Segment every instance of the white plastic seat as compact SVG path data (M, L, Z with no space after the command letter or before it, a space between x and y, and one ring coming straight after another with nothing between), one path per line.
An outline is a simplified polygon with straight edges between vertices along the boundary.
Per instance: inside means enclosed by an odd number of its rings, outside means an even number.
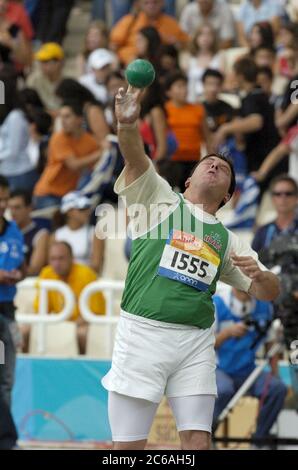
M76 328L76 324L74 322L66 321L61 323L48 325L45 326L45 356L60 356L69 357L78 355L78 349ZM38 345L39 325L35 324L31 328L29 344L29 353L35 355L39 354Z
M117 324L107 325L89 324L87 338L86 355L102 359L111 359L112 355L112 352Z
M17 313L19 313L26 314L26 313L30 314L34 312L34 300L36 296L36 288L34 287L30 288L22 289L17 285L17 293L15 297L14 301L16 308Z

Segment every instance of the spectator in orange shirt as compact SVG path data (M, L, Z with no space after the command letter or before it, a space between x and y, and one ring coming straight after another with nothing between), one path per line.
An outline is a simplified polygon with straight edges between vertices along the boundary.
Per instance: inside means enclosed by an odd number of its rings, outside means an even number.
M182 191L184 188L184 184L191 171L201 157L201 146L204 141L208 152L212 152L211 139L211 135L206 122L204 107L200 104L191 104L187 102L187 78L182 72L175 72L166 78L164 84L168 100L165 106L167 117L168 126L174 134L178 143L178 147L170 161L165 161L163 166L160 170L161 174L167 179L172 187L179 187Z
M62 198L66 193L75 190L83 169L91 169L101 156L101 151L94 137L83 129L83 113L82 106L76 102L68 102L63 105L60 111L60 115L63 131L54 133L49 142L48 157L48 161L42 174L34 190L34 204L37 209L59 205Z
M172 44L180 47L188 42L189 38L187 34L181 29L177 20L162 12L164 5L164 0L140 0L140 7L138 13L125 15L112 29L110 37L111 47L118 54L120 61L126 64L135 59L137 55L136 44L137 33L143 28L147 26L152 26L156 28L159 33L164 44Z

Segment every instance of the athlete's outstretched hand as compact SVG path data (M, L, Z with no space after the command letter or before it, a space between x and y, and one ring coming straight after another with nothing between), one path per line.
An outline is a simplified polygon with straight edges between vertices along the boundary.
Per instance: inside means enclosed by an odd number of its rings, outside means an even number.
M135 88L129 85L126 93L124 88L120 88L116 96L115 105L115 111L116 117L118 122L122 124L131 124L135 122L139 118L140 110L140 104L142 93L142 89Z
M249 256L237 256L236 254L232 254L231 256L234 266L236 266L247 276L254 281L261 281L264 275L264 271L261 270L257 262L253 257Z

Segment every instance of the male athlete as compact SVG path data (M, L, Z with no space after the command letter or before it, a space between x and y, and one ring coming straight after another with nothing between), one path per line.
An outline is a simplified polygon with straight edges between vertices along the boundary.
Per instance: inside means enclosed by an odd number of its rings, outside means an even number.
M183 450L209 450L214 403L216 396L214 334L213 328L214 312L212 297L216 289L216 282L220 280L246 292L260 300L272 301L279 295L279 283L277 277L260 264L256 253L223 226L215 216L217 210L231 198L235 185L234 171L231 164L226 158L216 154L205 157L197 165L185 184L186 189L183 195L174 193L168 183L157 174L151 161L144 153L144 148L137 125L140 109L141 91L130 87L126 93L121 88L116 98L116 115L118 122L118 135L120 148L125 161L125 167L115 186L116 193L125 198L128 211L136 204L131 225L133 233L132 252L121 307L121 313L115 343L111 369L101 382L109 392L109 417L114 446L117 450L131 450L144 449L154 416L161 398L166 395L174 414Z

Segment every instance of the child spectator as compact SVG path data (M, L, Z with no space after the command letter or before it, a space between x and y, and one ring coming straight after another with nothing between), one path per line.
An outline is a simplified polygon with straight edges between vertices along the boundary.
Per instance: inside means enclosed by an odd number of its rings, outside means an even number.
M208 152L211 151L211 142L210 133L206 121L204 107L200 104L191 104L187 102L187 79L185 75L179 71L169 76L165 79L165 89L168 100L165 106L169 128L174 134L177 140L178 147L171 160L167 162L164 175L172 186L184 189L184 184L191 171L201 156L201 147L204 141Z
M224 75L220 71L211 69L207 69L204 73L202 77L203 89L203 100L202 102L205 108L206 114L206 118L209 129L211 132L215 132L221 125L227 122L231 121L235 114L235 110L227 103L219 98L219 94L221 93L224 80Z

